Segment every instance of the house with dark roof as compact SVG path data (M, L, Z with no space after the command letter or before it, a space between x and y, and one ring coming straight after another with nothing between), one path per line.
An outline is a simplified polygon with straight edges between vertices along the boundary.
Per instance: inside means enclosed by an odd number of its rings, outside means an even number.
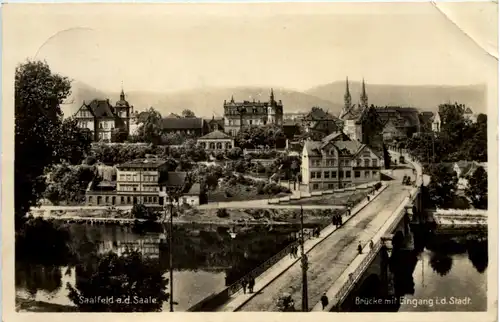
M211 152L228 150L234 147L234 139L229 135L225 133L218 130L209 133L197 139L197 143L206 150Z
M319 140L330 133L342 130L342 121L322 109L317 107L313 107L311 111L304 116L301 120L301 124L306 133L309 133L311 138L314 140Z
M125 98L125 94L122 89L120 96L120 99L116 102L114 107L110 102L109 99L95 99L88 103L84 101L82 105L74 115L79 127L89 130L94 141L111 141L111 133L116 128L124 129L128 133L130 133L130 122L133 111L133 106L131 106Z
M116 182L98 182L90 185L86 192L87 205L124 205L143 204L149 206L163 206L169 203L169 194L173 189L180 192L181 196L189 191L189 182L187 172L178 172L168 171L168 163L166 160L155 158L149 159L139 159L126 162L116 166Z
M383 159L366 145L350 139L347 135L341 132L334 132L319 141L306 140L301 155L302 160L301 164L302 184L306 186L308 191L330 190L335 189L355 186L376 181L380 181L380 171L383 166Z
M241 128L251 126L260 126L270 124L281 126L283 122L283 103L279 100L275 100L273 88L272 88L268 102L254 101L235 101L233 96L229 102L225 100L223 105L224 111L224 131L234 137L239 132Z
M195 117L191 118L175 117L166 117L161 120L161 128L164 133L176 133L189 135L195 137L199 137L204 135L209 132L207 124L204 119Z

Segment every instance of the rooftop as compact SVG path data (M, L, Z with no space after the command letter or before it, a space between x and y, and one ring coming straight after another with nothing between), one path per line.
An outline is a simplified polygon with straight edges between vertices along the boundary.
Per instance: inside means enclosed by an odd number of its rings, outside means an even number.
M113 112L114 110L113 106L110 104L109 100L93 99L89 104L83 103L83 105L87 107L95 117L102 118L114 118L115 116Z
M201 118L186 118L166 117L161 120L161 127L164 129L176 130L193 129L202 129L204 120Z
M169 187L181 187L185 184L187 176L187 172L168 172L167 175L167 181L164 183Z
M185 194L192 195L199 195L201 191L201 187L200 183L194 183L191 187L189 191Z
M221 139L228 140L226 139L231 139L233 138L229 135L220 131L216 130L214 131L209 133L199 138L198 140L214 140Z
M165 164L168 161L161 159L137 159L135 160L126 162L117 166L117 168L157 168Z

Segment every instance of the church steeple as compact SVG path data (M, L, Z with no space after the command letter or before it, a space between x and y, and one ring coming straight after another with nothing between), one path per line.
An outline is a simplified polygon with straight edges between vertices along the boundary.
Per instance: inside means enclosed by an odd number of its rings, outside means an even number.
M362 90L360 98L360 103L362 111L363 110L367 108L368 108L368 97L366 93L365 82L363 78L362 85Z
M271 88L270 101L271 103L275 101L274 99L274 95L273 88Z
M346 89L344 97L344 109L346 112L350 109L352 105L350 92L349 89L349 84L348 77L346 77Z

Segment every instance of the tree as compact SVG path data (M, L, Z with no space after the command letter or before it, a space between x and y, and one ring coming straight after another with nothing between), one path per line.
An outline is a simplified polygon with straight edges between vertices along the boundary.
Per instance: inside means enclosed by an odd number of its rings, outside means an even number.
M49 67L46 63L38 61L29 61L16 67L15 74L15 158L14 163L15 171L14 178L15 182L14 195L16 226L33 205L35 206L45 190L44 169L52 164L61 160L66 152L60 150L62 115L60 105L70 94L70 82L68 78L52 73ZM78 158L76 153L69 158L73 160ZM66 123L70 129L72 123Z
M111 142L116 143L121 143L125 142L128 138L129 134L125 128L120 127L118 128L113 129L111 135Z
M430 175L431 179L428 188L429 197L432 203L437 207L446 208L452 205L454 199L456 188L458 181L456 174L452 169L442 164L430 166Z
M362 143L363 143L377 150L381 151L383 142L382 132L384 125L377 112L375 107L373 105L364 111L361 117L362 127L363 128L362 135Z
M57 130L58 144L57 149L59 162L66 161L74 165L82 163L90 151L92 139L88 129L82 129L78 127L78 121L74 118L70 118L63 121L61 125Z
M138 252L131 252L122 257L114 253L109 253L101 257L98 261L96 269L90 269L86 274L86 278L81 280L74 289L68 282L69 298L83 312L158 312L162 310L163 303L169 300L169 294L165 291L168 280L164 277L157 260L150 260L144 257ZM104 299L113 297L113 301L95 301L96 298Z
M455 103L453 104L443 104L439 105L439 114L441 121L441 132L448 137L452 145L459 147L463 143L462 136L466 129L471 123L465 119L464 114L466 107L462 104Z
M468 186L465 192L466 196L470 199L474 207L480 209L487 209L488 205L488 177L486 172L483 167L479 167L473 174L469 179Z
M195 116L194 112L192 112L192 111L188 109L184 109L182 112L182 117L187 118L194 118Z
M139 126L138 131L137 137L143 142L153 143L151 144L157 145L161 143L161 139L162 129L161 124L162 118L161 114L152 107L148 110L147 115L143 123Z

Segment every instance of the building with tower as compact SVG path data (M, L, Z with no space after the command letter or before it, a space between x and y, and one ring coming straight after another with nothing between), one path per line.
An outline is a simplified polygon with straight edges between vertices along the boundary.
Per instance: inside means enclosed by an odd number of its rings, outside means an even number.
M352 140L357 141L361 141L363 133L362 132L362 116L364 112L368 107L368 97L366 91L364 78L362 84L362 92L360 96L360 103L356 105L352 103L351 95L349 89L349 82L347 77L346 82L346 91L344 97L344 106L342 110L339 118L344 122L344 126L343 130Z
M275 99L273 90L271 89L270 97L268 102L252 101L248 101L236 102L232 96L230 102L224 101L224 131L234 137L243 127L250 126L260 126L269 124L273 124L281 126L283 123L283 105L281 100L277 101Z
M116 129L122 129L128 133L130 132L131 117L133 113L133 107L125 98L125 94L122 88L119 100L115 103L115 107L111 104L109 99L95 99L88 103L84 101L82 105L74 115L74 117L77 121L80 128L84 128L89 130L94 141L111 141L111 133Z

